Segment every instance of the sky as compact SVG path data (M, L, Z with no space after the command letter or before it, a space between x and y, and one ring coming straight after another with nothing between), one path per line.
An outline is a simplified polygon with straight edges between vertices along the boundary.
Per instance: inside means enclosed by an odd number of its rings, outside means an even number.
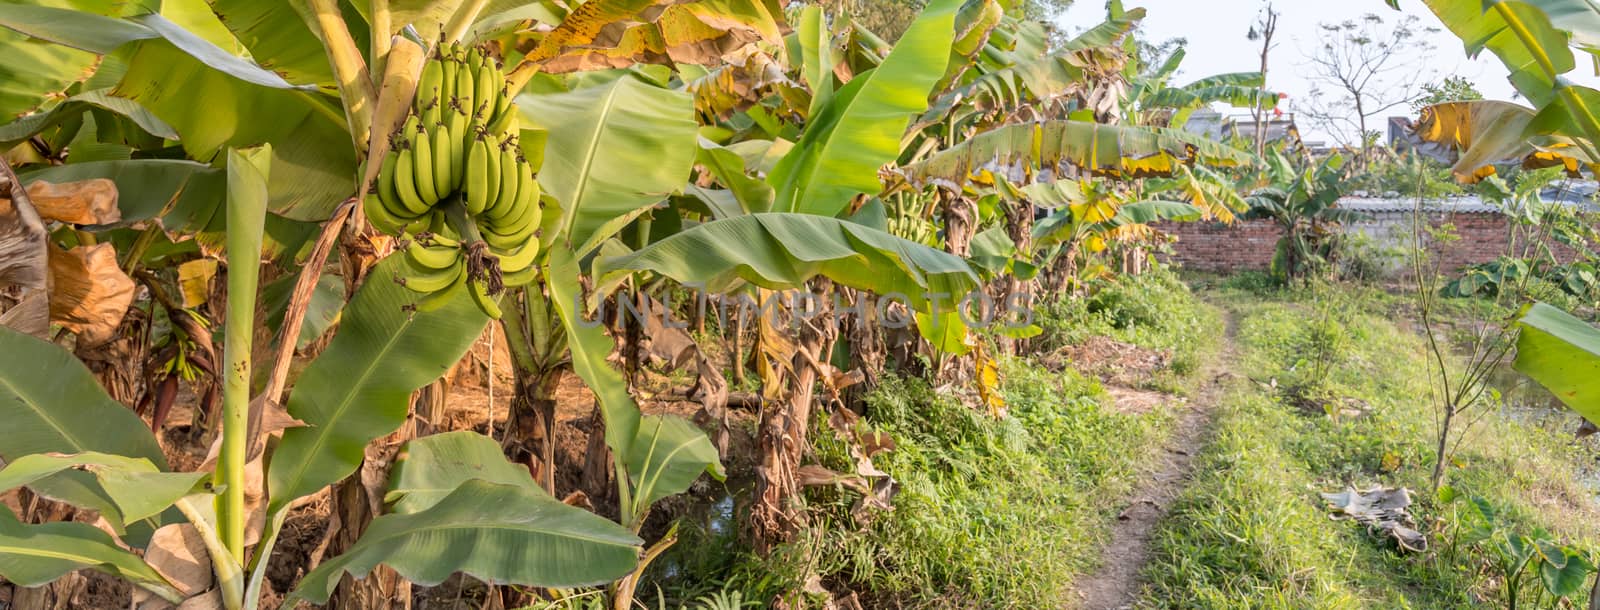
M1247 31L1266 0L1123 0L1128 8L1143 6L1148 12L1142 26L1146 41L1155 42L1177 37L1188 38L1187 54L1178 77L1173 82L1179 85L1212 74L1259 70L1259 43L1247 40ZM1353 20L1372 12L1391 22L1404 18L1380 0L1275 0L1275 7L1280 13L1277 38L1281 40L1270 56L1267 87L1290 94L1285 112L1292 112L1314 85L1304 74L1310 72L1305 55L1316 49L1320 23ZM1458 75L1470 79L1488 99L1514 100L1515 91L1507 80L1505 67L1487 50L1476 61L1468 58L1462 45L1419 0L1402 0L1403 13L1418 15L1421 26L1438 28L1438 32L1426 35L1436 48L1431 57L1415 56L1403 59L1420 67L1432 63L1440 75ZM1055 21L1064 31L1076 33L1103 21L1105 14L1103 0L1078 0ZM1305 140L1328 140L1327 134L1300 119L1299 124ZM1591 86L1600 82L1580 64L1572 79ZM1396 116L1411 112L1408 105L1391 111Z

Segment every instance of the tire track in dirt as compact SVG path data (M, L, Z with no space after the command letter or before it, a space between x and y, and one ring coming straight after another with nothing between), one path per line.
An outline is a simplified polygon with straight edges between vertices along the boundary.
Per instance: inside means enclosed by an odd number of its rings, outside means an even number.
M1112 610L1130 608L1135 601L1142 585L1141 572L1149 558L1151 541L1160 522L1166 517L1172 503L1189 483L1195 457L1209 443L1216 406L1226 388L1226 381L1237 358L1234 342L1238 323L1232 311L1222 307L1226 328L1218 354L1205 369L1202 379L1208 379L1180 416L1173 432L1163 444L1160 453L1152 457L1143 478L1129 496L1130 502L1114 523L1107 544L1101 549L1096 570L1079 578L1074 584L1078 599L1076 604L1066 605L1084 610Z

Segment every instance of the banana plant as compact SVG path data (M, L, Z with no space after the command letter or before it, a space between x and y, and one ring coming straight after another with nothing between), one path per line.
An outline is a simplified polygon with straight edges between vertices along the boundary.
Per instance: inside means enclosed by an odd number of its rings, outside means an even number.
M490 15L482 29L473 27L486 2L373 2L358 20L347 20L335 1L314 0L302 6L216 1L202 37L156 13L123 14L13 4L0 9L0 24L18 33L0 41L18 47L39 46L18 36L60 44L67 59L111 62L121 69L88 78L79 96L8 128L12 142L60 127L74 109L109 108L155 137L176 139L185 155L208 162L227 147L265 141L272 158L255 165L262 180L245 186L273 216L305 223L338 217L335 208L375 174L376 162L394 117L384 107L405 107L412 92L391 85L416 80L398 58L417 42L393 35L398 25L441 33L442 41L495 32L505 14ZM61 170L78 175L121 179L129 205L140 205L144 219L180 214L167 230L213 230L235 265L227 347L233 355L219 470L214 477L223 497L211 514L201 510L207 502L178 500L211 544L222 603L229 608L254 607L277 535L294 502L356 471L367 443L404 422L411 392L445 372L481 331L486 319L459 298L419 312L416 297L396 288L397 262L381 261L344 311L341 327L328 349L299 376L287 410L307 425L285 432L264 475L271 493L260 506L241 507L246 488L243 470L261 458L251 411L262 409L248 399L241 337L248 337L253 274L255 245L247 238L262 233L261 222L217 222L217 205L207 208L196 178L218 175L203 164L131 160ZM598 535L596 525L570 519L552 521L557 538L579 544L556 548L554 555L591 556L581 545L602 539L625 548L629 561L564 567L558 564L499 566L483 575L496 580L548 586L606 583L634 568L639 541L622 528ZM521 57L519 65L540 67L593 51L593 35L612 21L650 22L660 3L597 1L567 16L538 43L536 58ZM492 543L459 563L417 562L400 553L414 526L486 519L464 501L439 503L457 509L443 522L437 513L386 521L383 542L360 549L422 583L454 571L495 565L480 558L499 552ZM646 455L634 470L654 476L639 493L646 503L687 486L668 446L658 455ZM252 556L246 556L245 514L264 515L266 523ZM535 505L509 501L499 518L528 521ZM651 438L689 438L684 426L656 424ZM191 96L227 102L195 113ZM304 589L305 599L323 601L329 593L315 586ZM522 546L539 541L501 536L495 542ZM162 178L153 191L143 190L142 176ZM701 11L687 16L716 23L717 14ZM230 162L227 184L232 195L238 173ZM164 187L178 210L159 205ZM79 88L75 81L57 79L51 87ZM698 471L717 461L701 452ZM170 599L174 593L157 581L151 586ZM74 141L65 154L91 149ZM35 584L39 577L31 574L12 579ZM574 533L560 531L562 525L583 525ZM354 557L346 566L373 566ZM6 570L23 570L17 562L5 562ZM92 451L95 447L45 449ZM3 455L11 462L27 454Z

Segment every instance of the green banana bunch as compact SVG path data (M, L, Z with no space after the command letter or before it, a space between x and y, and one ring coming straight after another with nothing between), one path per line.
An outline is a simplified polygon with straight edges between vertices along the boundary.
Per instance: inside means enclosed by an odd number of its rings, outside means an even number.
M497 298L504 286L519 286L533 281L541 248L539 229L543 219L540 187L521 150L519 118L499 63L479 48L441 41L423 64L410 110L402 126L390 136L389 152L381 159L376 181L364 208L373 226L383 233L413 237L404 245L407 274L402 279L405 286L429 295L418 307L427 308L467 289L487 313L498 319Z
M939 247L940 244L935 226L920 216L922 205L918 197L891 196L886 202L887 231L891 234L904 239L933 247Z

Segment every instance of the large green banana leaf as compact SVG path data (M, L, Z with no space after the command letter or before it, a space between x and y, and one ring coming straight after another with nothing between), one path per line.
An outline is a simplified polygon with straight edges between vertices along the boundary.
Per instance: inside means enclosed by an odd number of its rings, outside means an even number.
M50 109L27 116L0 127L0 145L7 145L24 140L67 119L78 116L91 107L106 110L126 117L150 134L164 139L176 139L179 135L171 127L137 103L127 99L110 96L106 90L97 90L80 93L69 97Z
M931 89L946 71L954 30L955 14L961 3L957 0L936 0L923 11L879 66L850 80L821 110L810 117L800 141L777 165L767 180L777 190L773 210L837 217L858 194L875 194L883 189L878 175L883 166L894 161L901 153L901 141L912 118L926 110Z
M1482 0L1422 0L1448 28L1464 42L1468 56L1475 56L1486 48L1498 56L1510 72L1510 79L1521 94L1536 106L1541 107L1553 99L1554 77L1571 71L1577 66L1567 38L1552 22L1549 14L1556 13L1573 16L1562 20L1568 24L1580 23L1575 16L1595 12L1593 3L1583 0L1506 1L1487 3ZM1591 31L1587 35L1592 42L1595 32ZM1388 0L1397 9L1398 0Z
M97 452L146 460L159 468L165 468L166 460L153 434L133 412L110 398L82 362L60 347L0 325L0 420L6 423L6 432L0 435L0 459L12 462L34 454L75 454ZM107 494L92 473L73 470L31 482L41 495L98 510L119 530L125 521L115 499Z
M131 552L120 547L110 535L87 523L59 522L34 525L20 523L8 507L0 504L0 578L24 586L41 586L79 569L90 568L127 579L151 590L173 603L182 602L182 597L172 585L153 568Z
M1524 311L1518 325L1520 329L1514 368L1541 384L1565 404L1591 422L1600 424L1600 330L1550 305L1536 303Z
M626 380L606 361L615 344L599 323L586 321L577 260L571 253L555 249L552 253L546 276L549 280L550 293L568 339L574 371L595 394L603 417L606 443L612 451L619 481L628 481L620 488L623 493L623 523L632 524L641 518L653 500L683 492L702 471L722 479L723 470L718 454L705 434L680 418L669 416L644 417L628 390Z
M746 281L775 291L798 287L820 274L844 285L885 295L893 293L906 296L918 310L926 310L930 299L947 311L980 282L962 258L846 220L806 214L764 213L706 222L621 257L607 258L597 263L597 273L648 269L684 283L705 283L709 291L728 291Z
M30 454L99 452L134 458L145 458L162 469L167 465L164 455L149 429L131 410L110 398L87 368L69 352L55 345L0 325L0 422L4 422L5 433L0 435L0 459L11 461Z
M220 252L226 232L226 215L220 203L225 196L226 181L223 170L191 161L156 159L83 162L42 168L19 176L25 184L40 180L59 183L100 178L112 180L118 187L118 205L123 218L109 227L120 227L155 218L174 240L191 235L204 253L216 255ZM262 257L282 260L297 253L319 230L318 224L289 219L277 214L268 214Z
M260 67L279 73L290 82L302 84L333 84L335 80L321 40L309 26L300 11L307 10L304 1L205 0ZM352 32L352 36L360 43L368 40L364 33ZM359 20L347 20L348 26L364 25ZM354 4L369 4L359 1Z
M320 221L329 217L338 204L355 192L356 159L342 111L334 98L319 93L254 85L214 69L178 47L157 41L137 42L127 72L113 94L135 100L172 126L180 135L185 150L193 159L208 160L225 148L271 143L274 167L269 184L271 211L295 220ZM196 99L207 100L203 106L195 104Z
M128 523L153 517L170 507L180 499L194 492L195 488L209 474L202 472L178 473L161 472L149 459L127 457L95 452L86 452L75 454L30 454L11 460L0 472L0 493L24 486L32 486L42 495L51 498L51 480L60 483L62 474L81 472L90 475L95 486L94 501L82 505L72 497L52 497L53 499L96 510L120 532ZM110 500L112 510L107 510L102 498Z
M540 492L526 467L511 462L506 459L499 444L489 437L470 431L455 431L422 437L409 442L396 465L385 501L391 504L393 512L399 514L417 513L432 507L468 481L475 480L521 488L530 493Z
M0 121L6 121L40 106L49 94L59 94L91 75L99 60L98 55L134 38L149 35L135 28L119 28L120 20L112 18L145 10L139 3L116 0L46 0L27 4L15 3L0 6L4 26L11 29L0 29L0 57L6 58L0 65ZM87 27L84 32L98 38L95 49L50 45L34 39L12 23L43 31L59 27L79 27L70 23L64 24L54 23L50 9L75 9L106 18L102 21L107 27Z
M287 430L272 459L267 478L271 499L268 512L277 512L299 497L308 495L354 472L363 459L363 449L369 442L398 428L406 420L412 392L439 377L466 352L488 321L463 289L435 311L411 311L420 296L394 282L404 262L395 256L379 262L347 307L341 325L329 346L300 376L287 403L288 412L308 425Z
M636 567L641 540L626 529L592 513L565 504L535 489L470 479L430 508L415 513L385 515L374 519L354 545L344 553L326 561L304 577L284 605L292 607L298 599L324 604L345 573L364 577L381 562L411 581L424 586L438 585L457 571L487 582L562 588L604 584L625 576Z
M963 185L980 170L1006 174L1014 182L1022 182L1042 170L1060 170L1065 165L1072 165L1103 176L1133 178L1173 175L1181 165L1199 162L1219 166L1251 164L1251 156L1246 152L1180 130L1126 125L1112 125L1070 120L1051 120L1037 123L1007 125L982 133L919 162L903 167L902 173L912 184L923 184L935 179Z
M688 179L695 158L697 132L691 95L661 88L631 77L622 77L597 86L557 94L525 94L516 98L525 122L548 132L547 149L561 153L547 155L539 177L542 188L560 202L563 213L559 235L546 237L560 242L559 248L573 249L582 257L638 215L683 186Z
M642 418L635 438L628 455L628 472L634 486L633 498L635 514L641 514L657 500L675 495L688 489L701 474L708 471L719 480L725 477L719 454L704 432L682 417L651 415Z
M773 188L758 177L751 176L747 171L746 160L736 152L703 138L698 139L697 162L727 187L744 213L752 213L768 211L772 204L774 196Z
M0 5L0 25L42 40L98 54L127 53L127 73L110 94L135 101L178 133L187 154L200 160L213 159L223 148L272 143L276 170L271 174L272 210L291 219L317 221L326 219L337 205L354 191L355 155L336 98L288 83L282 76L232 54L155 13L121 20L86 12L21 5ZM206 99L204 106L195 104L196 99Z

